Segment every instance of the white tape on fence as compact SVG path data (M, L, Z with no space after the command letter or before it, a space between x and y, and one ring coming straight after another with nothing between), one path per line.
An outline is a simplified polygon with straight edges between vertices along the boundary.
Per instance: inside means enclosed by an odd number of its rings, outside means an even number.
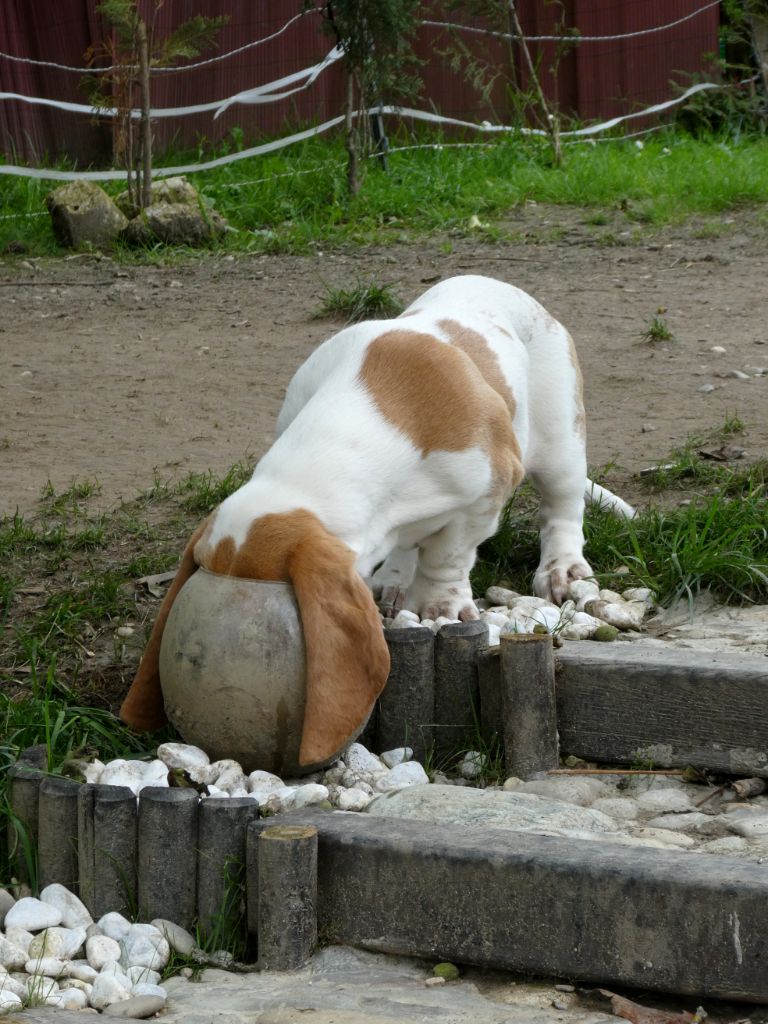
M173 67L151 67L151 75L167 73L182 73L225 60L248 50L262 45L279 37L295 23L309 14L320 13L321 8L311 8L294 16L279 29L270 35L252 41L234 49L199 62ZM84 67L65 65L56 62L17 56L0 51L0 58L13 62L82 74L103 74L124 69L131 65L115 65L103 67Z
M720 6L722 0L712 0L700 8L674 21L640 30L620 34L589 36L583 35L568 26L561 35L539 35L533 36L525 35L521 37L514 33L508 33L447 22L431 20L421 20L420 25L443 28L474 34L484 35L506 40L522 39L526 42L552 41L562 43L571 43L617 41L665 31L692 19L714 7Z
M335 46L320 63L279 79L220 100L182 107L152 108L149 115L154 119L170 118L215 111L214 118L233 104L262 104L276 102L310 87L322 72L343 57L343 51ZM0 100L12 99L35 105L51 107L69 112L86 114L90 116L115 117L119 112L113 108L101 108L88 105L37 97L31 97L16 93L0 92ZM141 117L141 110L132 110L129 115L136 120ZM298 82L304 82L295 88L285 88Z
M164 177L207 170L275 151L324 133L342 123L345 118L341 115L312 128L266 143L204 162L182 166L153 168L153 177ZM376 114L405 117L430 123L461 127L491 134L510 133L538 136L546 136L545 130L486 123L479 124L442 116L431 112L395 106L382 106L365 111L365 115ZM675 106L698 92L723 87L714 83L698 83L671 100L591 126L561 133L562 138L587 138L608 130L625 121L655 114ZM125 180L126 172L122 170L71 172L45 168L33 168L0 164L0 173L36 179L111 181Z

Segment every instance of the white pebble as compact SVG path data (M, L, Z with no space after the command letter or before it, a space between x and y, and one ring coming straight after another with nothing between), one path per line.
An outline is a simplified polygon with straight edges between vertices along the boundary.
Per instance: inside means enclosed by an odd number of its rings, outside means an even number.
M74 1011L84 1009L88 1004L89 994L76 987L62 989L58 993L53 993L46 998L46 1005L57 1007L62 1009Z
M349 789L340 788L336 796L335 805L340 811L363 811L371 802L373 797L358 787L354 787Z
M60 925L63 916L59 909L34 897L23 897L14 904L6 914L5 922L6 934L10 927L19 927L34 932L45 928Z
M121 941L129 932L131 928L131 923L122 915L116 912L109 912L101 917L97 923L99 929L102 934L116 941Z
M210 760L207 754L201 749L196 746L172 742L160 744L157 750L157 756L170 768L179 768L187 772L194 781L207 783Z
M129 999L132 993L126 985L122 984L118 978L105 974L100 974L94 982L90 996L90 1005L97 1010L102 1010L114 1003Z
M239 763L231 759L226 759L211 763L209 770L211 783L215 784L217 788L223 790L232 795L236 789L247 789L247 783L243 770Z
M102 773L105 766L100 760L95 759L83 768L83 773L86 783L92 784L96 784L100 782Z
M107 935L94 935L87 939L86 946L86 956L89 964L95 971L100 971L106 963L119 961L122 951L118 942Z
M59 910L61 915L61 925L67 928L86 927L94 922L92 916L80 899L59 883L52 883L44 888L40 894L40 900L53 906Z
M117 759L106 764L101 774L100 784L127 787L136 795L140 792L147 767L145 763L138 761L129 761L122 759Z
M390 628L409 628L416 627L421 625L419 617L416 613L406 610L401 610L394 618L391 622Z
M369 774L373 775L381 774L387 770L381 759L371 752L362 744L355 742L348 747L343 756L344 761L348 769L361 775Z
M7 989L0 989L0 1013L3 1013L20 1009L22 1005L22 1000L19 996Z
M459 772L463 777L468 779L477 778L487 766L487 759L480 751L467 751L459 765Z
M283 788L284 782L277 776L264 770L254 770L248 777L247 788L251 791L257 791L261 792L270 791L274 791Z
M378 778L375 783L375 789L379 792L391 792L414 785L428 783L429 779L421 764L415 761L408 761L394 767L385 775Z
M99 972L89 964L87 960L76 960L69 963L69 977L84 983L92 983Z
M156 787L168 787L168 767L161 759L155 759L146 765L141 781L140 789L151 786Z
M34 936L32 932L22 927L11 926L7 926L5 930L5 938L17 947L27 952Z
M586 603L585 609L588 613L621 630L637 630L642 629L643 613L639 612L637 605L632 605L627 602L608 602L601 600L593 600Z
M136 985L143 984L158 985L160 981L161 977L160 973L149 968L138 966L131 966L124 972L134 987L134 992ZM189 949L194 948L194 941Z
M506 625L509 620L509 615L497 612L485 611L480 614L480 619L489 625L493 625L500 628Z
M328 800L329 796L329 791L326 786L318 784L307 784L299 787L293 790L293 795L291 799L291 809L298 809L309 806L316 805Z
M396 748L384 752L380 755L380 759L387 768L391 768L398 764L402 763L409 760L413 757L413 748L407 747Z
M170 948L166 939L158 932L156 938L133 930L123 941L123 952L121 958L121 964L126 968L133 966L147 967L153 970L162 970L167 964L170 958Z
M501 629L498 625L488 624L488 639L489 647L499 646L501 634Z
M39 957L26 961L24 970L31 975L41 975L46 977L57 978L66 974L68 966L66 961L57 957Z
M23 969L27 959L27 951L21 948L14 943L10 941L4 936L0 935L0 966L9 971Z
M46 929L35 937L30 944L28 951L28 955L31 960L37 957L56 957L66 960L74 958L83 946L86 940L86 931L84 927L72 929L57 926Z
M141 996L139 995L147 996L152 995L157 996L163 999L167 999L167 992L165 988L157 983L141 982L133 986L133 996Z
M433 632L437 633L446 625L457 623L460 620L445 617L440 615L434 622L432 627Z
M521 596L518 593L510 589L497 586L491 586L486 592L485 596L487 601L492 605L498 605L509 606L510 602L515 600Z

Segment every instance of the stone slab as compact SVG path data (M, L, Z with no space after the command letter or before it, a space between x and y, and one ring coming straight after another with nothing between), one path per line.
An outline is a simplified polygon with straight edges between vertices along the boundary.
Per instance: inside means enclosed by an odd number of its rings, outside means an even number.
M768 919L763 911L768 899L768 875L763 866L715 856L699 857L664 851L596 844L475 827L454 828L417 822L305 811L286 816L286 821L315 825L319 830L318 932L360 948L601 983L631 985L653 990L768 1002Z
M568 642L557 654L557 690L558 724L562 751L591 760L622 763L651 762L657 767L682 767L689 765L733 773L768 777L768 661L748 655L681 649L650 650L640 643L600 645Z

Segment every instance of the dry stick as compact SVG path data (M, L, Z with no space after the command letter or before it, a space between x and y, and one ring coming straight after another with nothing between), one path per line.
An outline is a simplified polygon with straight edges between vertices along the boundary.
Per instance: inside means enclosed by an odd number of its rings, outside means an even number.
M526 61L531 79L537 94L538 101L544 114L546 127L551 137L554 153L554 164L559 167L562 161L562 154L559 129L559 120L556 114L551 113L545 97L522 30L515 6L515 0L509 0L509 14Z
M152 136L150 116L150 79L149 48L146 25L144 21L139 19L137 27L137 36L139 56L140 81L141 123L142 143L141 147L142 163L142 175L140 201L140 205L143 210L151 205L152 145Z

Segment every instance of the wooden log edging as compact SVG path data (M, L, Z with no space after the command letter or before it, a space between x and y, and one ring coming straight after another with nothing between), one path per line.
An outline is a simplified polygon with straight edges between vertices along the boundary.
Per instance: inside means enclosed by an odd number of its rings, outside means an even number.
M319 921L321 930L351 944L546 974L761 1001L768 998L768 975L754 965L768 954L768 925L757 912L765 905L766 868L726 858L569 841L482 829L459 835L455 829L355 815L297 811L278 820L319 829ZM40 880L74 887L96 918L107 911L166 917L187 927L199 920L210 926L230 899L244 902L250 935L259 930L258 834L275 819L260 819L253 800L200 800L192 790L145 789L139 803L129 789L50 778L23 756L9 772L9 802L39 851ZM657 765L693 765L768 777L768 679L759 659L670 650L658 652L627 644L572 644L557 652L557 712L563 752L633 762L645 751ZM483 727L499 731L503 728L501 661L498 651L487 651L476 633L465 640L472 657L449 659L454 670L461 664L466 690L478 684ZM419 652L422 678L435 677L434 639L426 637ZM418 629L409 643L391 644L395 666L401 649L412 659ZM550 915L566 938L555 942L549 921L534 921L534 913ZM25 880L26 866L18 846L14 852L18 879ZM461 921L465 938L451 932L451 922ZM588 906L595 923L582 920Z

